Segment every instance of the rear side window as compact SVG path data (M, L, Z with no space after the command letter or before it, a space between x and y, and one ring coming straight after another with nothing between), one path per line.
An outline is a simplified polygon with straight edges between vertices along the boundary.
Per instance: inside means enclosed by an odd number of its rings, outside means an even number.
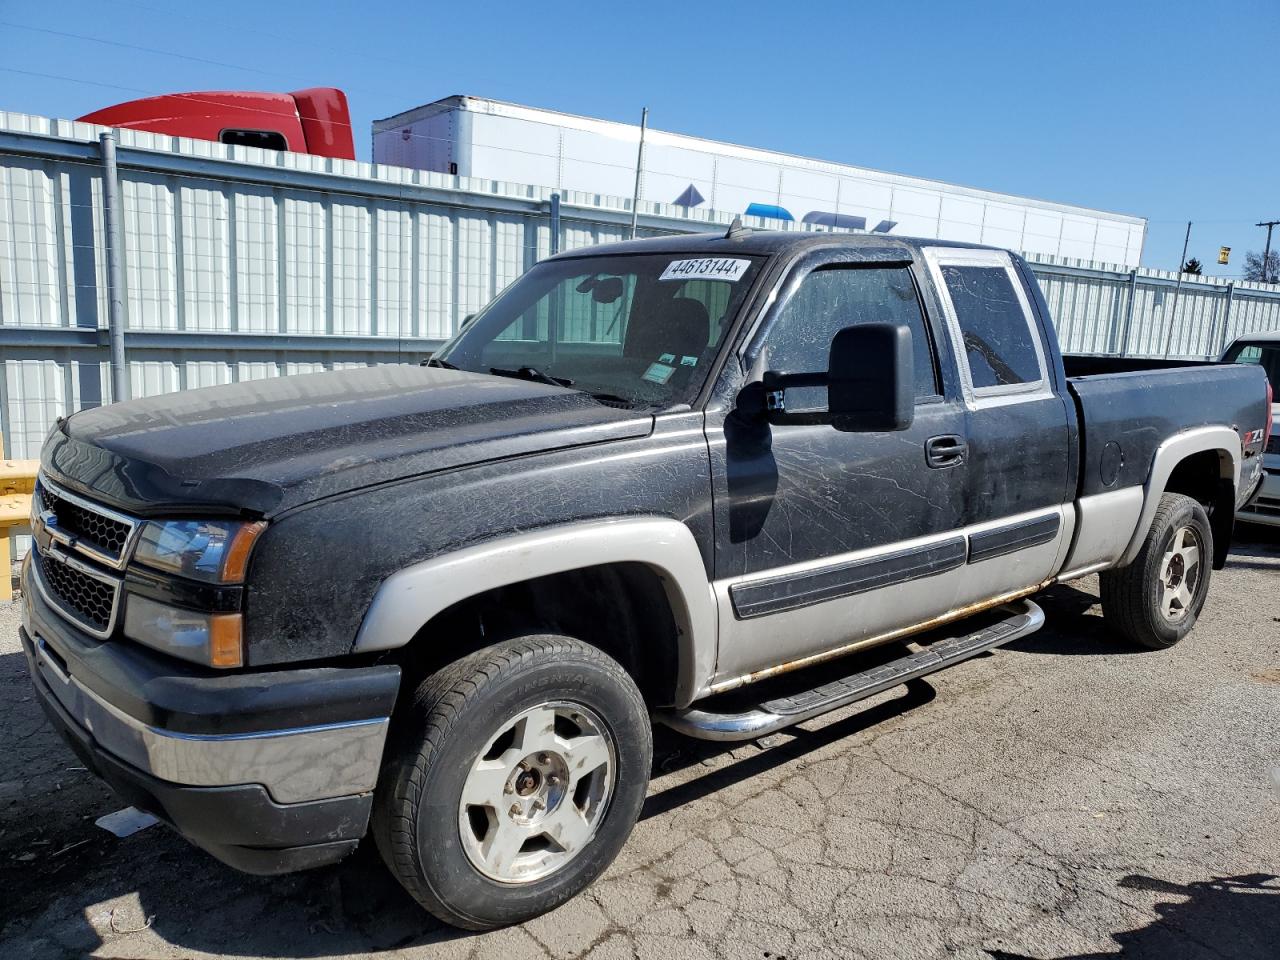
M220 132L220 143L245 146L282 151L288 150L284 134L274 131L232 129L226 129Z
M999 266L943 265L941 272L960 327L972 383L975 390L1035 383L1044 379L1034 334L1008 271Z
M1241 363L1257 364L1263 367L1274 391L1280 396L1280 345L1246 344L1236 346L1228 355L1227 359L1232 362Z
M837 332L846 327L869 322L892 322L906 324L911 330L914 355L915 396L919 399L938 395L930 341L917 292L908 268L858 267L837 266L818 268L807 275L782 310L766 337L767 368L778 373L824 372L828 366L831 344Z

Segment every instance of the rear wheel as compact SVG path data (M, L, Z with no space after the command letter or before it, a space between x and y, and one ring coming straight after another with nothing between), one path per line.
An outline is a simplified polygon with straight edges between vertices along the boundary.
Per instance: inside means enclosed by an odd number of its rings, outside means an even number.
M422 682L389 750L375 803L374 832L382 857L409 893L442 921L470 929L487 929L530 919L559 905L591 883L612 861L630 833L645 797L652 750L647 708L633 681L618 663L599 650L568 637L537 636L489 647L446 667Z
M1194 626L1207 596L1213 551L1212 533L1207 515L1201 504L1189 497L1178 494L1163 494L1141 551L1130 566L1103 572L1100 576L1101 598L1104 614L1109 625L1127 639L1151 649L1166 649L1184 638Z

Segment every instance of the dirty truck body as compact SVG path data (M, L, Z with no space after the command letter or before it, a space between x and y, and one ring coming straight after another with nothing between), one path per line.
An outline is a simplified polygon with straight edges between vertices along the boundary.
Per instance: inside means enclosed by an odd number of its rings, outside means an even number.
M589 883L617 853L638 813L649 774L651 717L692 735L725 740L761 735L975 655L1038 628L1044 616L1029 598L1047 585L1102 570L1106 616L1127 639L1159 649L1186 635L1229 545L1234 514L1258 488L1269 417L1266 380L1256 366L1208 365L1070 377L1037 285L1022 260L1004 250L863 236L737 232L643 240L561 255L532 268L424 366L388 366L237 384L89 409L59 422L46 440L33 520L35 545L24 565L24 645L41 703L84 760L129 802L155 812L198 845L238 868L269 874L337 861L371 829L390 868L422 904L449 922L478 929L521 920L557 905ZM899 641L902 656L867 671L842 655ZM828 661L820 682L779 692L778 683Z

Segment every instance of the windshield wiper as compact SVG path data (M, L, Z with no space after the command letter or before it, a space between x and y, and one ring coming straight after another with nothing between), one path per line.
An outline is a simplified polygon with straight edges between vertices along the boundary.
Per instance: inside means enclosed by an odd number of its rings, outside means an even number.
M555 377L545 373L532 366L523 366L517 369L507 369L494 367L490 368L490 373L494 375L511 377L539 382L554 386L571 387L574 383L573 379Z
M608 406L632 409L642 405L637 400L606 392L588 392L589 396L598 402Z
M459 370L460 368L446 360L432 357L422 361L421 365L431 367L435 367L452 370Z

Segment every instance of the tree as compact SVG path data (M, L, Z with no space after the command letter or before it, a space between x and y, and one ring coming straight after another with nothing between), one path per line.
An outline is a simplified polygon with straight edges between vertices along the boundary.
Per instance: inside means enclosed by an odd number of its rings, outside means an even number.
M1202 275L1202 264L1198 259L1193 257L1186 262L1182 269L1183 273L1194 275Z
M1268 257L1265 271L1264 269L1262 252L1251 251L1246 253L1243 280L1268 283L1276 282L1280 275L1280 252L1271 251Z

